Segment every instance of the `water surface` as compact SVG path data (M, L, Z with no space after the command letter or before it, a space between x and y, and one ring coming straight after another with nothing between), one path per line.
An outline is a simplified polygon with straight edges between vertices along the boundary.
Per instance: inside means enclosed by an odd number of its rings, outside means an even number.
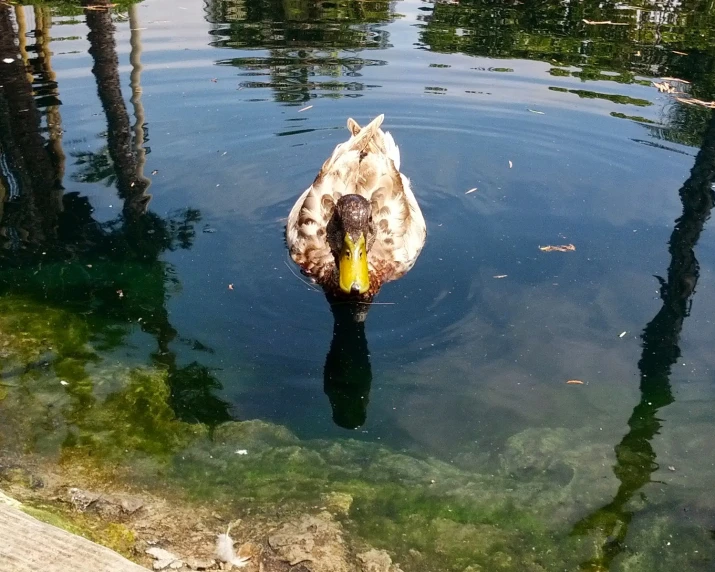
M356 438L481 471L498 470L506 440L527 430L567 429L576 439L607 446L608 459L592 469L610 484L609 498L564 524L580 532L608 521L613 539L599 565L617 568L633 530L648 526L653 513L633 508L634 499L658 498L656 515L705 531L715 528L715 507L705 484L715 479L713 353L715 295L710 217L715 177L715 120L710 109L692 102L715 99L713 12L706 3L522 3L463 0L456 2L277 2L257 0L148 0L107 13L66 5L0 6L1 64L0 291L69 310L84 319L106 363L158 367L168 370L172 409L182 421L204 423L256 419L284 424L302 438ZM332 314L323 296L300 277L286 254L282 231L289 209L336 144L347 138L346 118L366 122L381 112L402 151L402 171L410 178L428 224L428 241L417 264L404 279L384 286L357 341L325 365L334 335ZM663 94L651 83L667 76L671 85L683 93ZM574 244L574 252L543 252L540 246Z

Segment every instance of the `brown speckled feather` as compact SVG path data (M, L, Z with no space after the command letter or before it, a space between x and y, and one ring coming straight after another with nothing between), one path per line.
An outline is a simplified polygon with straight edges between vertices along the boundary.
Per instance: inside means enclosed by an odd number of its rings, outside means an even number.
M363 129L352 119L348 119L348 128L353 135L348 141L337 146L330 158L326 161L312 185L301 196L292 209L286 226L286 239L292 258L305 272L329 291L336 287L336 261L326 239L326 229L338 199L345 194L359 194L371 203L375 237L368 251L368 262L370 273L370 299L383 283L401 277L411 268L420 252L426 237L425 223L410 186L409 180L399 172L400 162L399 150L391 135L379 129L384 116L379 116Z

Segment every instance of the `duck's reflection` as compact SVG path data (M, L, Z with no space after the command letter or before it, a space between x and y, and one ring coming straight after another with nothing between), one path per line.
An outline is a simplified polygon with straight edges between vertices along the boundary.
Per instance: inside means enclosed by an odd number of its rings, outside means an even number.
M355 429L363 425L366 421L372 375L368 346L365 331L365 320L369 305L362 303L348 303L332 302L331 309L334 319L333 334L324 369L324 390L331 404L334 422L339 426L348 429Z

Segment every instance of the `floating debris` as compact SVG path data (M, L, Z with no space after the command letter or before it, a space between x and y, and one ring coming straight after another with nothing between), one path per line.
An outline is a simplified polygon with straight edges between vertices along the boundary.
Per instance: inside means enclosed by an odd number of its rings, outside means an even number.
M216 78L211 78L211 82L216 83L218 82L218 79Z
M3 59L3 61L4 63L9 64L13 63L15 60L12 58L7 58Z
M233 284L229 284L228 287L229 290L234 290L234 288Z
M249 452L245 449L240 449L235 451L235 454L242 455L247 455L248 453Z
M573 380L569 380L565 383L569 384L574 385L584 385L584 382L580 380L572 379Z
M627 333L627 331L622 331L624 332L620 333L618 337L621 338L623 338Z
M672 466L668 466L668 470L672 471L672 472L676 471L676 468L675 467L671 465Z
M572 244L568 244L566 245L555 245L539 246L539 250L546 252L564 252L575 251L576 247Z
M158 174L159 172L159 170L156 170L156 169L152 171L151 174L154 175Z
M299 110L298 112L301 112L306 111L312 108L313 106L314 105L309 105Z
M116 4L104 4L102 5L97 5L83 6L84 10L99 11L107 11L111 8L116 7Z
M610 20L600 21L593 21L585 19L582 19L582 22L588 25L608 25L625 26L629 24L625 22L614 22Z
M513 166L513 164L511 160L508 161L509 166L510 170Z
M671 50L672 52L672 53L683 56L687 56L689 54L687 53L675 50Z
M664 81L662 82L652 82L652 85L656 87L659 92L672 93L676 93L677 89L668 82Z
M690 85L689 84L692 82L678 78L672 77L662 77L661 80L665 81L681 83Z
M470 194L478 190L476 187L474 188L473 188L465 192L465 196L467 194Z
M544 112L528 108L527 109L528 111L532 113L543 115L545 114Z
M493 278L498 279L502 279L507 277L509 275L503 274L501 275L494 275Z
M688 98L676 97L675 99L680 102L685 104L692 105L697 105L711 109L715 108L715 101L705 101L694 98Z

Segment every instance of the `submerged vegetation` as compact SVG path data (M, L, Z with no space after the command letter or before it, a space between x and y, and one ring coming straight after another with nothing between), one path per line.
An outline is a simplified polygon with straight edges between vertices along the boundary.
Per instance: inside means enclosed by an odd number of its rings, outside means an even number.
M621 539L627 527L613 503L595 512L569 536L565 523L605 502L612 491L614 476L609 477L610 447L587 429L577 435L565 430L530 430L513 436L487 472L474 472L445 462L395 451L372 443L349 440L301 440L285 428L260 421L227 421L211 430L205 425L181 421L170 407L170 388L165 370L147 368L129 368L111 363L93 346L88 325L77 315L16 297L4 297L0 311L0 343L3 353L1 416L0 447L3 457L29 464L33 458L60 453L65 469L77 479L76 486L91 486L98 475L111 475L115 483L127 478L126 485L218 507L233 514L274 512L277 505L295 512L328 503L331 495L343 500L346 528L375 547L387 549L406 570L533 570L549 570L604 560L615 535ZM693 570L704 569L709 555L703 549L702 530L689 524L661 521L647 538L648 551L642 554L639 544L631 544L634 565L629 570L665 570L679 562ZM642 481L627 453L622 458L630 475L623 483L622 507L640 511L630 498ZM660 554L657 566L651 558L652 544L669 542L677 537L680 549ZM655 500L647 505L656 520L669 508ZM640 450L641 433L623 441ZM111 530L107 527L92 536L102 540ZM81 518L74 526L89 526ZM123 529L121 539L133 532Z

